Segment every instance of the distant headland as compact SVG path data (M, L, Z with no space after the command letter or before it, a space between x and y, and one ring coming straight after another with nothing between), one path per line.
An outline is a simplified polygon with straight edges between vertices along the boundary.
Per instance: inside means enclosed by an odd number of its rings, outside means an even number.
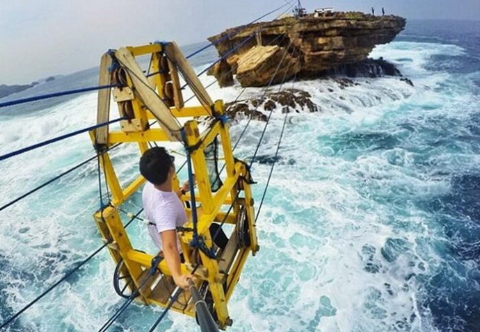
M41 83L42 82L32 82L31 84L21 85L9 85L1 84L0 87L0 98L6 97L6 96L26 90L31 88ZM48 79L43 80L43 82L50 82L56 79L53 76L51 77L46 78Z
M215 46L220 56L226 58L210 69L209 74L215 76L221 86L233 85L233 74L241 85L256 87L279 83L294 77L309 78L323 77L339 73L350 77L363 76L372 77L386 75L401 75L395 67L382 59L376 60L366 59L376 45L389 43L404 29L406 22L404 18L392 15L377 16L358 12L334 12L328 8L309 14L303 11L294 16L285 17L268 22L257 23L228 29L222 33L208 38ZM273 72L278 72L271 83ZM256 34L256 38L249 37ZM234 52L228 53L237 47Z

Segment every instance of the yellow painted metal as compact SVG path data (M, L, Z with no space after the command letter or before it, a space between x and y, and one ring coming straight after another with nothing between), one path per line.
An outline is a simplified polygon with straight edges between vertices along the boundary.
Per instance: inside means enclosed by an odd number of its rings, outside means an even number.
M106 180L112 195L112 202L115 206L123 202L125 198L120 184L115 172L114 168L108 153L104 152L99 156L100 162L106 178Z
M105 64L115 63L121 66L125 60L126 72L133 71L126 78L126 87L113 89L121 116L125 115L125 103L130 103L129 119L122 121L120 131L102 130L102 141L108 147L118 143L136 143L141 155L147 150L150 142L178 141L180 135L177 128L174 132L169 132L170 125L161 124L160 128L154 128L147 121L154 119L161 122L164 115L172 125L177 118L188 118L183 127L183 140L189 151L196 179L197 225L197 232L208 248L212 248L213 243L209 230L210 225L215 221L234 225L236 230L244 217L250 236L251 245L242 249L236 241L230 241L231 246L225 259L231 259L227 264L223 258L212 258L200 250L197 254L189 245L194 236L191 231L179 232L181 244L186 261L181 268L183 273L195 272L199 283L206 280L213 299L217 322L220 328L225 329L231 322L227 304L239 279L250 252L254 253L259 249L255 228L253 199L250 184L244 180L250 177L246 163L234 160L228 124L222 121L224 106L222 101L211 102L210 98L190 67L176 45L153 44L137 47L128 47L102 57L101 77L105 82L110 77ZM111 193L111 204L94 214L94 218L104 241L109 242L109 251L116 264L123 258L124 264L121 273L133 276L135 287L140 287L141 301L147 304L166 306L169 298L161 283L167 283L171 274L165 260L159 264L158 269L165 277L161 278L156 274L150 279L147 274L151 266L153 256L134 249L122 224L117 208L139 191L145 180L140 174L131 182L121 186L108 151L100 150L99 154L102 168ZM216 193L212 193L204 150L217 138L221 139L219 147L223 153L226 172L222 178L223 185ZM178 74L187 75L187 83L193 84L202 105L183 108L183 97L179 88ZM150 77L140 77L139 67L133 57L147 54L151 55ZM108 119L108 96L103 91L100 99L104 105L98 108L98 119ZM202 133L199 128L196 118L212 114L213 119L209 128ZM175 303L171 309L194 317L194 306L189 304L185 306ZM188 218L187 228L193 226L191 208L185 208ZM228 271L219 271L219 262L228 267ZM174 188L179 189L178 178L174 178ZM190 199L190 193L181 197L184 202ZM173 84L173 94L170 86L167 94L166 84ZM184 294L184 301L189 301L189 292ZM95 132L91 132L92 142L96 139ZM115 56L122 56L122 61L116 61ZM164 48L170 52L167 60ZM137 156L131 163L138 164ZM230 234L231 239L236 238L236 234ZM141 99L142 93L148 101ZM141 94L134 91L143 90ZM233 205L233 209L226 210Z
M202 197L202 205L204 212L211 213L213 209L213 200L211 190L211 186L208 174L205 156L203 149L198 148L190 153L191 158L194 165L196 180L200 196ZM186 141L187 146L192 147L196 146L197 144L201 143L199 131L198 126L196 121L192 120L187 122L184 126Z
M94 218L98 225L104 239L114 245L109 247L110 253L116 264L122 259L124 260L125 266L128 271L129 275L131 275L136 287L139 288L139 280L142 273L142 265L132 260L127 257L127 253L133 249L128 236L122 223L116 207L108 206L99 211L94 214Z
M204 107L198 106L193 106L189 107L186 107L178 109L173 107L169 109L173 115L178 118L185 117L191 117L206 116L210 115L206 110ZM150 113L148 113L148 118L151 120L155 120L155 117Z
M163 48L161 44L159 43L153 43L155 44L141 46L135 47L126 47L131 53L134 57L153 53L162 52Z
M164 141L168 140L168 136L164 132L163 130L159 129L151 129L144 131L135 133L131 132L127 133L123 132L111 132L109 135L109 143L112 144L118 143L137 142L152 142L156 141L157 142Z

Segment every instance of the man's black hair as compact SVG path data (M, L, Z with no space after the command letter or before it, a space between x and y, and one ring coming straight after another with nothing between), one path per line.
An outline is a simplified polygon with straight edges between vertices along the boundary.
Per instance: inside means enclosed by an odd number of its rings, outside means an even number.
M170 168L173 164L172 158L163 147L153 147L145 152L141 157L139 166L140 172L147 180L153 184L160 185L164 183L167 179Z

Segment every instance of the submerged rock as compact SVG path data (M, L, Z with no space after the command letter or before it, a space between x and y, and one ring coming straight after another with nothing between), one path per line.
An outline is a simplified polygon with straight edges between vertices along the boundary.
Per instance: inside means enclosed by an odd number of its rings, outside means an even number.
M278 92L267 93L264 98L254 98L237 102L227 103L225 105L226 113L231 119L246 118L251 118L255 120L266 121L268 117L266 112L275 110L280 107L282 113L287 113L294 112L299 113L301 109L305 112L319 112L319 107L310 99L311 95L306 91L295 89L286 89ZM264 111L259 111L260 107Z
M338 12L323 16L308 15L301 17L287 17L269 22L258 23L229 29L218 35L209 38L225 61L214 67L209 73L217 78L223 87L234 82L231 80L224 81L223 77L231 77L235 73L242 86L267 86L273 77L273 84L295 76L313 78L339 72L351 77L362 76L373 77L385 75L399 75L398 69L382 59L365 61L375 45L391 42L399 32L405 28L406 19L395 16L374 16L356 12Z
M358 77L367 77L372 78L386 76L402 76L401 72L395 67L392 63L388 62L382 58L376 59L372 59L368 58L357 63L350 64L346 64L327 70L322 73L322 76L331 76L342 75L353 78Z

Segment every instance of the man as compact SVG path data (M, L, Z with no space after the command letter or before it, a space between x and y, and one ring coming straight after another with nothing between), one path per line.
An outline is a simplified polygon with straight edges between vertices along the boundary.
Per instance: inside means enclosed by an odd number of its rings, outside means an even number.
M193 276L189 274L181 274L181 264L183 260L183 256L179 240L178 239L176 228L183 225L187 222L187 218L183 204L179 197L184 194L190 189L190 185L188 181L183 184L177 192L173 191L172 183L175 173L174 157L169 155L163 147L155 147L146 151L140 159L140 172L148 181L145 186L142 195L144 210L147 218L150 222L148 228L151 237L158 248L163 251L163 255L171 272L173 278L176 285L184 289L188 289L188 278L193 280ZM228 241L228 239L222 231L218 231L220 225L212 224L210 231L212 238L218 233L214 241L220 248L224 249Z

